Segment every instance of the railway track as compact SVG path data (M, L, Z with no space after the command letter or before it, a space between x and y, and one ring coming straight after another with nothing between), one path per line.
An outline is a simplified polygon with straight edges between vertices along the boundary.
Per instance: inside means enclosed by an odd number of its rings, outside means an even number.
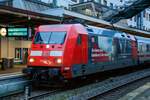
M100 82L95 82L97 83L90 84L80 87L78 87L76 88L63 91L56 91L53 93L49 92L51 93L40 94L40 98L37 98L37 96L33 97L31 98L33 99L27 99L30 100L84 100L92 98L96 96L107 92L114 89L122 86L136 81L150 76L150 69L143 69L145 70L135 72L128 74L120 76L110 78Z
M81 85L78 84L80 86L75 86L71 88L63 89L64 88L50 89L40 89L32 91L30 95L25 95L29 93L23 94L25 93L17 94L15 95L17 96L12 95L12 97L4 98L2 99L5 100L67 100L65 99L74 100L84 100L92 98L98 95L100 95L114 89L122 86L136 81L150 76L150 68L148 69L138 70L138 71L126 74L125 74L118 76L110 77L103 80L98 80L95 82L87 84ZM78 85L76 84L80 82L78 82L74 84ZM84 79L83 82L84 84Z
M27 97L24 98L24 100L31 100L40 99L44 97L44 96L53 95L53 94L61 91L60 89L54 89L56 90L46 91L41 93L41 90L38 94L36 90L35 93L33 91L32 95L33 93L34 95Z

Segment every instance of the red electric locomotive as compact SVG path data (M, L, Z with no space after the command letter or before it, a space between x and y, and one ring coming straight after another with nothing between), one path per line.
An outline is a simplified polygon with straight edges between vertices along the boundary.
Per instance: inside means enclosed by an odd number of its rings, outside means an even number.
M29 53L27 68L24 69L23 72L33 77L44 77L47 79L51 79L54 77L58 77L66 79L70 79L99 72L103 71L108 70L116 69L136 65L142 61L143 62L142 58L137 57L141 54L140 51L138 56L138 44L137 39L133 36L125 33L112 30L109 29L99 28L92 26L86 26L86 27L80 24L62 24L60 25L45 25L39 26L36 32L34 39L33 38L31 49ZM145 48L146 48L146 55L144 61L150 61L150 41L147 41ZM144 43L146 42L141 42Z

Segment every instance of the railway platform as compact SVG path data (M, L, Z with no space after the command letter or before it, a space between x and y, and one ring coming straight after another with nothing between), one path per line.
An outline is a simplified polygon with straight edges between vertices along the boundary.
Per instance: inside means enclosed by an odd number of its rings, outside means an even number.
M4 76L14 73L19 73L23 71L21 70L27 66L22 64L17 65L19 64L15 65L14 64L13 68L8 68L4 70L0 69L0 77L3 76Z
M147 83L136 89L128 93L124 96L119 99L120 100L150 100L150 82L147 82Z

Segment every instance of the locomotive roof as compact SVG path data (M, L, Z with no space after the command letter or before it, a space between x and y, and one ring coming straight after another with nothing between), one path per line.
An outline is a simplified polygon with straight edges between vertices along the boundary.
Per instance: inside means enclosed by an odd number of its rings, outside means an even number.
M72 25L65 25L59 24L55 24L53 25L42 25L38 27L39 31L45 31L56 30L60 31L59 30L64 31L68 30ZM58 29L58 28L59 28L60 29Z
M115 30L107 29L99 27L92 26L88 25L87 25L86 29L82 24L56 24L52 25L42 25L38 27L39 31L50 31L48 30L55 31L67 31L71 28L74 27L76 29L77 33L82 34L87 34L88 31L88 34L94 34L99 35L97 34L104 36L112 37L123 38L131 40L135 40L134 41L136 40L135 36L119 31Z
M39 28L39 31L67 31L71 29L69 28L73 28L71 27L75 28L77 33L82 34L87 34L87 33L83 25L79 24L56 24L52 25L43 25L39 26L38 30Z
M104 36L112 37L123 38L131 40L136 40L134 36L126 33L114 30L107 29L93 26L88 25L87 30L89 34L98 34Z

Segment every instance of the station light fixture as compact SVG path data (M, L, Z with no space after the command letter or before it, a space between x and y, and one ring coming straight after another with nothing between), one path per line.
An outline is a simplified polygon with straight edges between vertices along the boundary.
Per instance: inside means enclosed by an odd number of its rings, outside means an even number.
M1 28L0 31L1 36L6 36L7 35L7 31L6 28Z

